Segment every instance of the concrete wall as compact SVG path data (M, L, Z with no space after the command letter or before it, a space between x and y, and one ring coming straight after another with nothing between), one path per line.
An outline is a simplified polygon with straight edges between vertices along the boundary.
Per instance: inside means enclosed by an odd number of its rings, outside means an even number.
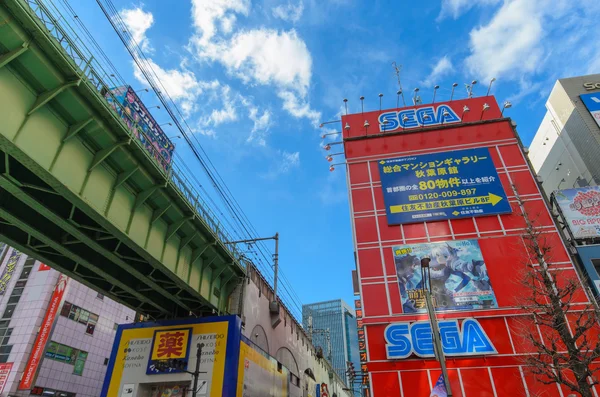
M282 306L279 315L280 322L274 329L272 325L273 321L269 309L269 302L273 300L273 291L262 275L249 266L249 277L237 291L238 295L243 293L243 304L241 316L243 323L243 334L253 342L288 368L299 380L299 387L292 387L292 396L315 396L314 389L317 383L326 383L330 396L350 396L349 392L342 390L345 386L340 378L333 371L329 363L324 359L317 358L315 349L310 342L301 325L294 320L287 309ZM306 375L307 369L314 375L316 382ZM235 297L231 301L238 301Z
M542 185L546 193L550 194L555 190L598 184L600 180L600 130L579 97L580 94L598 91L596 90L586 90L583 86L584 82L593 81L600 81L600 75L585 76L558 80L546 103L547 112L529 148L529 158L534 168L543 181Z

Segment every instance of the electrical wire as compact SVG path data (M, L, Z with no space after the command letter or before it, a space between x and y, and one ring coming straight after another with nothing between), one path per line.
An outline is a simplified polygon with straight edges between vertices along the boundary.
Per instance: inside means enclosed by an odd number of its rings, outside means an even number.
M191 150L193 155L200 165L210 184L220 198L225 209L233 223L226 216L222 217L227 223L227 231L241 239L252 239L260 235L250 221L226 184L199 141L197 136L187 123L182 113L169 94L144 52L134 40L126 25L111 0L96 0L106 17L132 57L139 70L144 76L160 101ZM283 303L289 305L292 310L288 309L297 319L301 318L302 305L297 294L293 289L284 273L280 270L280 281L278 285L282 288L278 292ZM258 249L254 256L254 262L264 274L272 274L272 254L264 242L260 241L252 245ZM213 211L215 209L223 216L223 212L216 204L208 193ZM203 192L207 193L203 185L194 177L196 184ZM182 162L184 168L193 176L186 163ZM104 61L111 61L104 55ZM97 44L94 39L92 43L96 46Z

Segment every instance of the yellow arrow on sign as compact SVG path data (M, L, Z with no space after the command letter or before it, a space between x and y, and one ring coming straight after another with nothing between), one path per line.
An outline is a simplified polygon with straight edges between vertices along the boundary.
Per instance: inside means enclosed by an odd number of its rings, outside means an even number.
M503 197L490 193L486 196L482 196L450 199L424 202L390 206L390 213L397 213L414 212L435 209L440 209L451 208L483 204L490 204L494 206L503 199Z

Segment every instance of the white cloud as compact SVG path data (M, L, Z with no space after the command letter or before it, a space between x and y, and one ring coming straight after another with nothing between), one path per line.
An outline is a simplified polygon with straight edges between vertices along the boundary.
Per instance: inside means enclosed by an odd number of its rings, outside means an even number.
M306 99L312 75L312 57L305 43L295 30L281 31L265 28L233 32L233 37L225 37L217 32L215 23L219 21L222 26L222 33L233 31L234 13L247 15L250 7L249 1L235 0L219 0L211 7L203 0L193 0L193 18L198 33L191 38L191 43L197 54L197 59L202 62L207 60L218 62L223 65L228 73L251 85L274 86L280 98L284 99L283 108L296 117L307 117L314 125L320 114L312 109ZM280 17L293 19L300 16L303 8L303 2L295 6L286 7L272 11ZM200 9L205 11L209 10L207 15L200 13Z
M300 164L300 152L290 152L279 150L273 151L273 157L277 159L277 160L271 167L269 171L261 176L267 179L273 179L281 175L288 173L293 169L298 168Z
M309 119L314 126L318 126L321 117L321 113L310 108L310 104L297 96L294 92L286 90L282 90L277 94L283 101L283 108L287 111L293 116L297 118L305 118Z
M428 86L434 84L439 83L438 80L445 76L454 71L453 65L448 56L443 56L434 66L431 72L427 78L423 82L423 84Z
M220 20L223 33L231 33L235 19L232 13L236 13L244 15L248 15L250 8L250 0L192 0L192 16L194 24L200 34L199 39L200 43L204 44L208 44L217 32L216 22Z
M542 11L545 6L552 6L545 0L507 0L500 8L487 25L478 27L470 32L470 49L471 53L466 60L467 69L477 77L487 80L493 77L518 78L524 74L536 71L543 56L543 51L541 40L544 36L544 15Z
M304 10L304 4L302 0L296 5L289 2L285 5L280 5L276 7L272 10L274 16L283 20L288 21L294 23L298 21L301 17Z
M146 36L146 31L154 24L154 18L152 13L144 11L141 7L130 9L124 9L119 12L119 14L131 34L133 41L145 52L152 52L152 49Z
M457 19L461 15L465 13L472 8L477 6L490 5L494 5L500 2L502 0L442 0L442 8L439 16L438 17L438 21L447 17L451 17Z
M171 69L165 70L151 59L147 59L147 66L152 69L151 79L159 84L159 89L163 89L173 100L179 103L184 113L188 115L195 111L197 107L196 101L199 95L205 90L212 90L218 82L212 81L213 82L198 81L194 73L186 69L179 70L177 69ZM138 67L134 61L134 77L143 84L147 84L146 78Z
M266 137L272 122L271 119L272 115L270 111L268 110L263 111L262 115L258 115L259 111L257 107L253 106L249 108L249 118L254 122L253 128L248 138L247 137L247 142L255 142L261 146L266 146Z
M199 47L200 56L206 56L223 64L229 72L235 75L247 83L255 83L263 85L274 85L294 90L305 96L309 85L312 71L312 58L303 40L299 38L295 31L283 32L267 29L257 29L259 30L242 31L236 34L229 40L223 40Z
M235 99L231 95L231 88L227 85L219 85L220 89L219 90L218 97L221 99L223 106L221 109L213 109L209 116L204 119L204 126L217 126L224 123L235 121L238 119L237 111L236 110Z

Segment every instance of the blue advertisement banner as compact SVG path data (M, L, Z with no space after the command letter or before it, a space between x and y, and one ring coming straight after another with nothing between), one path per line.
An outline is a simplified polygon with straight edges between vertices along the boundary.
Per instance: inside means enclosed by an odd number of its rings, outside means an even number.
M389 159L379 161L379 168L387 216L388 224L392 225L506 213L512 211L489 152L487 148L470 149Z
M600 93L588 93L590 94L585 94L579 95L582 101L600 128Z
M426 285L431 284L433 301L436 311L458 310L463 311L498 308L497 302L477 239L466 240L416 244L397 246L393 247L394 258L403 309L403 313L427 313L427 308L423 289L424 281ZM430 281L423 280L421 272L421 262L423 258L431 258L429 275Z

